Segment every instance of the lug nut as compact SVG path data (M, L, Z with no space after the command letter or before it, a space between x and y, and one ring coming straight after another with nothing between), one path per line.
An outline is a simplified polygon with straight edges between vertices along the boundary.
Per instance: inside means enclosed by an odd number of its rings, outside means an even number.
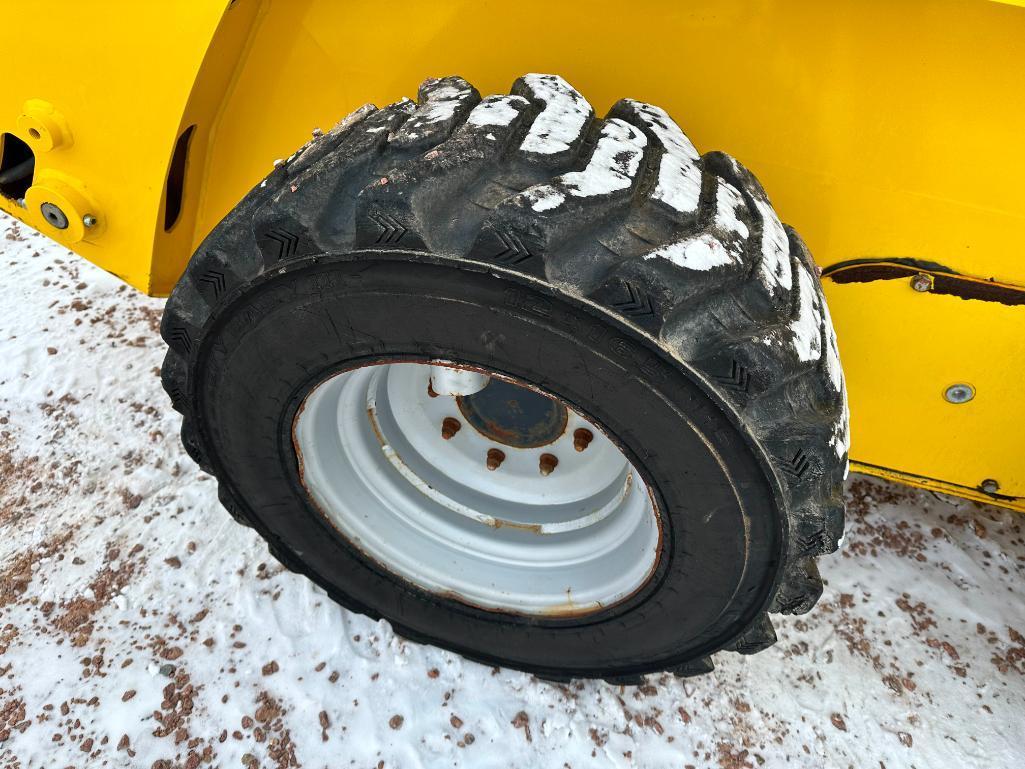
M488 449L486 463L487 469L493 471L497 469L506 458L504 452L496 448Z
M573 436L574 440L573 444L576 451L581 452L586 449L594 438L593 434L590 430L583 428L579 428L574 431Z
M441 434L443 439L448 440L452 438L461 428L461 423L456 419L452 417L447 417L443 420L442 425Z
M98 224L98 220L93 214L88 214L83 217L83 225L87 228L93 228Z
M539 467L540 473L544 476L550 475L555 469L558 464L558 458L552 454L546 453L541 455L539 462Z
M924 273L915 274L911 279L911 287L917 292L928 292L932 290L934 283L934 279L931 275Z

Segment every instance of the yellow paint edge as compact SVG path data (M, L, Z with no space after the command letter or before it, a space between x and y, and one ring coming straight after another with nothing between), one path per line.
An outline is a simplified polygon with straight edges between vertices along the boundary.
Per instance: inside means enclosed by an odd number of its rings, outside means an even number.
M975 489L920 476L862 463L852 460L851 465L852 471L877 477L924 489L943 493L990 505L1002 507L1025 513L1025 498L995 497Z

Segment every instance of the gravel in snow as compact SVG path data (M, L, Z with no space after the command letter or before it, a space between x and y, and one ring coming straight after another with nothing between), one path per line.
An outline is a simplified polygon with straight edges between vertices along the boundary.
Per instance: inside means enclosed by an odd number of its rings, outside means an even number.
M1014 513L858 478L849 483L850 520L845 551L822 564L829 585L811 615L775 619L781 641L765 653L748 657L720 654L714 674L691 680L655 675L641 688L623 688L596 681L557 686L398 639L387 625L341 610L306 580L281 570L255 533L234 523L218 505L213 481L194 466L177 444L180 419L169 407L156 373L164 350L156 331L163 302L145 298L69 252L2 217L0 239L4 278L0 289L0 767L37 767L442 767L800 767L1021 767L1025 743L1025 612L1019 595L1025 574L1025 520Z

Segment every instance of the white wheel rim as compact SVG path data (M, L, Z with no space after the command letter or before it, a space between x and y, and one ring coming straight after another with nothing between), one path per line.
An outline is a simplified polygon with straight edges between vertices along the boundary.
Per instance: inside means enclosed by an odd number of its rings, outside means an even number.
M569 407L564 430L547 444L528 448L505 445L473 428L454 397L432 392L430 364L396 363L367 366L334 375L318 385L307 397L294 421L293 435L302 481L317 509L354 546L380 566L424 590L484 608L528 615L576 615L593 612L624 600L645 584L657 564L660 530L651 495L637 472L613 442L594 424ZM592 438L583 451L574 448L574 432L588 430ZM488 470L486 458L493 448L505 455L497 469ZM461 427L446 439L441 436L444 419L456 419ZM555 456L558 462L548 476L541 473L542 455Z

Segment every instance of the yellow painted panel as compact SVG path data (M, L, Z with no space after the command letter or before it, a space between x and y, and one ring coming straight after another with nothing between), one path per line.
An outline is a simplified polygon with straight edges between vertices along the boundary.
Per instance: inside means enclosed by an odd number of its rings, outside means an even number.
M1025 419L1021 364L1025 357L1025 307L912 290L909 279L878 280L862 283L837 283L828 278L823 281L832 315L844 319L838 330L838 344L844 365L852 413L852 461L899 472L905 476L919 476L921 484L929 486L929 479L945 482L956 493L978 488L985 479L997 480L1001 496L1020 497L1019 506L1025 502L1025 455L1021 450L1021 432ZM971 385L976 396L966 403L952 404L943 397L948 386L961 383Z
M21 209L14 201L0 197L0 207L140 289L149 290L155 231L161 221L164 183L179 124L198 71L225 4L221 2L157 2L50 0L44 3L5 3L3 10L4 59L0 97L0 132L10 132L32 145L33 139L17 121L27 100L44 100L65 118L71 140L50 152L36 151L36 178L51 170L81 186L104 225L86 233L84 240L70 244L67 234L48 225L36 207ZM170 258L180 267L184 258L181 252ZM191 252L191 235L181 250Z

